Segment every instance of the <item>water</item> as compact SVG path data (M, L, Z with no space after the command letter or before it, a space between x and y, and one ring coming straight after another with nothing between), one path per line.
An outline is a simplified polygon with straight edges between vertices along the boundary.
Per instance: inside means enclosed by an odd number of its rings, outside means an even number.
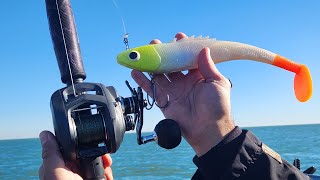
M163 150L154 143L140 146L136 144L136 138L135 134L126 134L125 138L118 152L112 155L113 160L113 164L112 168L115 179L190 179L197 168L192 162L194 152L184 140L177 149L171 150ZM285 159L292 163L295 158L301 159L301 169L303 170L312 165L318 167L317 175L320 175L320 139L319 135L320 129L320 124L316 125L283 126L265 127L261 127L247 128L254 132L261 140L280 154ZM0 179L38 179L38 168L41 163L41 147L38 139L24 139L22 140L4 140L0 141Z

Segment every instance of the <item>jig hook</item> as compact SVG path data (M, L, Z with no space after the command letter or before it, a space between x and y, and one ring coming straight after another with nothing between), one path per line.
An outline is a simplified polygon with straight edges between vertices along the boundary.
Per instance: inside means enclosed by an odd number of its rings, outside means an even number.
M160 106L160 105L156 103L156 87L153 75L149 73L150 79L151 77L151 81L152 97L152 101L151 103L149 97L150 97L148 93L147 94L147 102L149 106L150 107L146 107L147 110L153 109L151 108L155 105L154 104L158 107L160 108L164 108L168 107L170 99L170 97L167 93L167 101L165 105L164 106Z

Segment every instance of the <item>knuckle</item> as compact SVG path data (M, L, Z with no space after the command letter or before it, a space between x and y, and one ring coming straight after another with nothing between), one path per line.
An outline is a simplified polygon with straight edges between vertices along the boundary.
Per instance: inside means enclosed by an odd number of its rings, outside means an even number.
M48 148L43 148L42 155L42 159L46 159L47 158L50 156L50 153Z
M42 157L43 161L45 159L47 159L54 156L59 156L60 152L58 149L54 148L50 148L44 147L42 153Z

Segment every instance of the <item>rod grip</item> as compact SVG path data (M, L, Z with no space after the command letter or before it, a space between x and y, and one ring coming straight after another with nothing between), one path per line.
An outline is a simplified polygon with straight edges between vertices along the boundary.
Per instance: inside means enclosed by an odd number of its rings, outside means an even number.
M96 158L82 159L80 161L80 165L81 171L85 180L106 180L106 177L104 171L103 162L101 156Z
M71 84L70 70L71 70L72 76L74 81L80 80L84 80L86 78L86 74L83 65L78 39L77 33L75 25L74 18L71 5L69 0L46 0L46 4L47 16L49 24L50 32L53 43L56 56L61 76L61 81L66 84ZM69 58L69 63L67 62ZM70 69L69 68L70 63Z

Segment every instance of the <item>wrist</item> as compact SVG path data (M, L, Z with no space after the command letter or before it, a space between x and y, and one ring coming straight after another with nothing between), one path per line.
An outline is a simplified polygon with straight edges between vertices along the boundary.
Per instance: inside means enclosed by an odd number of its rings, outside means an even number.
M211 149L224 139L235 127L235 126L231 118L226 118L226 119L218 121L217 121L213 124L209 126L207 126L198 134L196 139L192 144L190 143L196 154L199 157L205 154Z

